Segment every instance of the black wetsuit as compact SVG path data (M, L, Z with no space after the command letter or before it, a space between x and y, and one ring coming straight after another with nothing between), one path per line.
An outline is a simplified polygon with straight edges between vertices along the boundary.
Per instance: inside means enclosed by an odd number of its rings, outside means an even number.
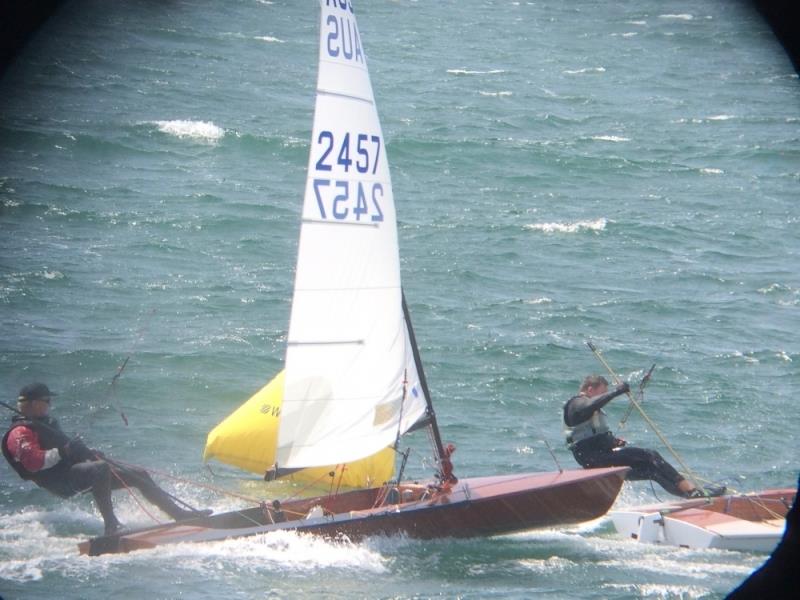
M654 480L668 492L677 496L686 497L685 493L678 488L678 484L684 479L657 451L629 446L622 440L614 436L611 431L598 431L597 433L573 443L570 439L570 448L577 462L584 468L619 466L627 466L631 468L625 477L629 480ZM572 398L564 405L564 422L569 427L576 427L591 420L595 412L600 411L610 400L623 393L626 389L618 388L605 394L591 398L581 395Z

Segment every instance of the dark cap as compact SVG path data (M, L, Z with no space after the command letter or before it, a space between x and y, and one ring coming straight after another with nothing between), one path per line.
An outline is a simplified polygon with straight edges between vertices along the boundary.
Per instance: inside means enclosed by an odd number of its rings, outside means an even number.
M57 394L52 393L46 385L42 383L33 383L28 385L27 385L21 389L17 400L21 402L39 400L49 400L51 396L55 396Z

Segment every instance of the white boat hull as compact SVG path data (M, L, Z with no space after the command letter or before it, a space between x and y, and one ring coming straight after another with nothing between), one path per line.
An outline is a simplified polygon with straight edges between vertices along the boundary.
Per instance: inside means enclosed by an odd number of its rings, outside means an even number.
M755 552L771 552L781 539L785 528L785 516L795 497L796 490L787 488L744 495L729 495L711 499L689 500L634 507L621 508L608 513L616 529L623 537L643 543L670 545L688 548L711 548Z

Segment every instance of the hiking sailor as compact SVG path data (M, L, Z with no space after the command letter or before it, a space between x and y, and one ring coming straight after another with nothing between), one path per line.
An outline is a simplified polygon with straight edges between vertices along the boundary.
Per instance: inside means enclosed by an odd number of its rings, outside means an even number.
M176 520L209 515L211 511L197 511L184 508L175 503L174 498L155 483L146 471L115 463L96 450L88 448L79 438L70 439L62 430L56 419L49 416L51 397L55 395L43 383L33 383L22 388L17 399L18 407L10 428L2 439L2 451L5 458L22 479L30 481L59 497L68 498L80 492L91 491L104 521L106 535L117 533L122 527L113 511L111 491L124 487L137 487L147 500Z
M584 468L627 466L631 468L625 478L629 480L654 480L671 494L688 498L695 498L721 495L726 491L724 486L697 487L674 469L657 451L630 446L622 439L615 436L609 427L603 407L613 399L629 391L629 385L623 382L612 391L608 392L608 381L600 375L590 375L585 378L579 389L579 394L573 397L563 406L563 417L566 427L567 443L577 462Z

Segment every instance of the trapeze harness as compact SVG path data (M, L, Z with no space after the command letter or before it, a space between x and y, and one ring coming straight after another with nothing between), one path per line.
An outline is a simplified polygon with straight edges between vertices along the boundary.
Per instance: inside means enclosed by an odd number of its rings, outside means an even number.
M601 409L593 413L590 419L579 423L571 427L566 427L566 439L569 449L574 450L577 444L583 441L599 436L608 436L612 435L605 413ZM566 413L566 405L565 407L565 415Z
M569 410L572 404L581 400L587 403L589 399L582 395L574 396L564 405L563 415L565 425L566 443L577 459L579 454L609 451L617 445L617 440L612 432L602 407L613 399L626 391L619 388L606 393L599 397L591 398L592 402L575 410ZM573 424L575 413L589 411L591 406L596 406L588 418ZM579 460L583 465L583 460Z
M14 458L7 446L7 442L11 432L18 427L26 427L34 431L38 438L40 447L44 450L65 447L71 440L61 429L56 419L50 417L38 419L31 419L16 415L12 420L13 425L6 433L2 440L2 452L7 461L22 479L32 481L37 485L63 498L69 498L78 492L70 485L68 475L70 468L76 464L83 461L86 457L62 457L60 461L52 467L35 472L29 471L19 462Z

